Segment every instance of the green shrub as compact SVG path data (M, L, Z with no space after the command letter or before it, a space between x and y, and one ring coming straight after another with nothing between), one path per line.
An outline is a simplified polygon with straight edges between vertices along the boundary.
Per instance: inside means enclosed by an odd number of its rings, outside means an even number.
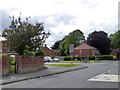
M66 57L65 56L64 61L68 61L71 60L71 57Z
M10 68L10 73L15 73L15 65L11 65Z
M0 60L2 60L2 56L7 56L7 54L1 54L0 56Z
M0 55L0 61L2 59L2 55Z
M35 53L34 52L29 50L30 47L27 45L26 44L25 49L23 52L23 57L34 56L35 56Z
M35 56L35 52L27 50L24 50L23 55L23 57L34 56Z
M38 50L35 52L35 56L44 56L44 52L43 54L42 50Z
M113 60L113 56L111 55L102 55L100 56L101 60Z
M68 56L64 57L64 61L69 61L73 59L74 60L86 60L84 59L93 60L113 60L113 56L111 55L100 55L98 56L92 56L86 57L88 56L75 57L77 56L72 57Z
M95 60L95 56L89 56L89 60Z
M68 56L64 58L64 61L76 60L74 61L78 60L81 60L83 58L81 57L76 57L78 56L70 57L72 56Z
M9 56L9 59L10 65L14 65L15 63L15 62L14 58Z

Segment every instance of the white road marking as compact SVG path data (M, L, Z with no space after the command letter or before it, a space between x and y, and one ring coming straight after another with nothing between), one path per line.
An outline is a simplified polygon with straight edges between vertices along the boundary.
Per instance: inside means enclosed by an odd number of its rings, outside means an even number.
M120 75L116 75L106 74L102 74L98 75L87 80L90 81L97 81L110 82L120 82Z
M115 69L111 69L106 72L110 72L114 70Z

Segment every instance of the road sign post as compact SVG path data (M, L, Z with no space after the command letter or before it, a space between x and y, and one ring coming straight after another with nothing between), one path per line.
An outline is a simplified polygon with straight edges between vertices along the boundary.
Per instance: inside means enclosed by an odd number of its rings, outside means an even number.
M71 62L72 65L73 63L73 54L74 48L74 44L70 44L69 47L69 53L72 57Z

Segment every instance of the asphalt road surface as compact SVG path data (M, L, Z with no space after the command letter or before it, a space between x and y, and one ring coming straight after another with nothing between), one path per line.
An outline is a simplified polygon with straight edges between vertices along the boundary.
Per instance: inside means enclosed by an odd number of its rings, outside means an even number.
M69 72L58 74L53 75L39 78L37 79L33 79L19 82L5 85L1 86L4 88L118 88L118 62L116 61L109 61L111 62L97 63L81 63L90 67L87 68L78 70L77 70Z

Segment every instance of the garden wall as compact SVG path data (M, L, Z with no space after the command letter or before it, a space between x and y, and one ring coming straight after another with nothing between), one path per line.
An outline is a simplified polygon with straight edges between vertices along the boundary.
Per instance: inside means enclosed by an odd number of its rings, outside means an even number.
M17 56L15 57L16 63L16 73L24 73L36 71L40 69L43 69L44 67L44 62L43 57L32 57L22 58L21 56Z
M8 60L9 57L8 56L2 56L2 60L0 60L0 63L2 63L2 75L9 75L10 74L10 64ZM1 64L0 64L1 65ZM1 67L1 66L0 67Z

